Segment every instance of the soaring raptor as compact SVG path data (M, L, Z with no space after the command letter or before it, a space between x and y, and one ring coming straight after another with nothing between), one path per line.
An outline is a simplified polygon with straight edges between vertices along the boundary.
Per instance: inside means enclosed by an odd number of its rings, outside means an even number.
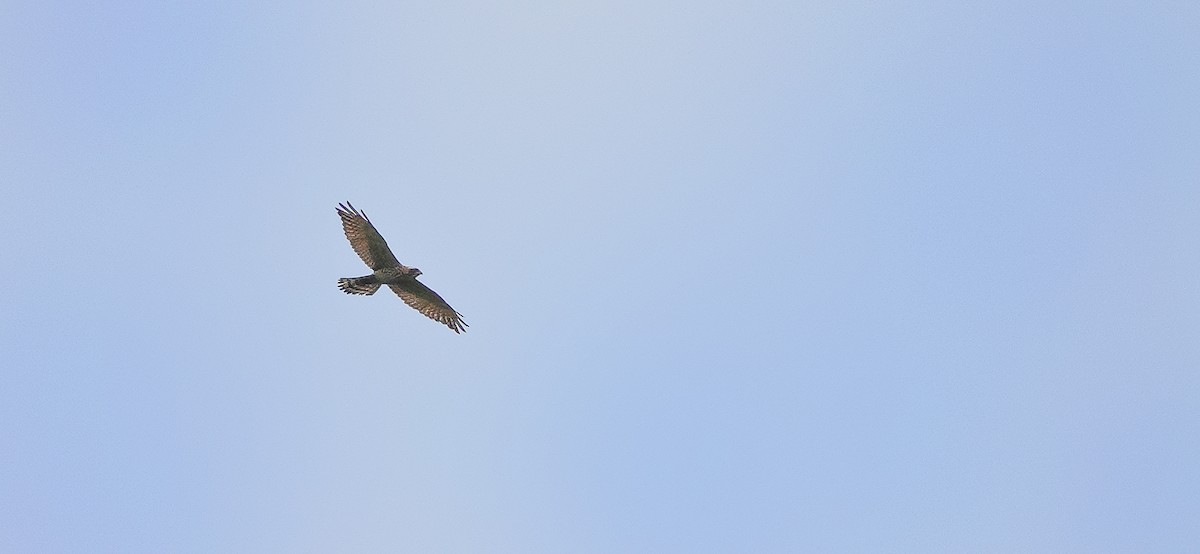
M406 304L432 319L447 326L458 334L466 330L467 324L461 319L462 315L456 311L435 292L415 279L423 273L418 269L400 264L383 238L364 214L347 202L338 205L337 212L341 219L345 234L353 249L364 262L373 270L372 274L362 277L337 279L338 287L348 294L373 295L384 283L401 298Z

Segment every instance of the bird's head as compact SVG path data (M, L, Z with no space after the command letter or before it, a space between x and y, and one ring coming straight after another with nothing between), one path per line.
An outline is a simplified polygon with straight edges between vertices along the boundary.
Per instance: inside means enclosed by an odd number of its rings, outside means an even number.
M414 267L410 269L410 274L412 277L416 277L421 275L422 273L423 272L419 269Z

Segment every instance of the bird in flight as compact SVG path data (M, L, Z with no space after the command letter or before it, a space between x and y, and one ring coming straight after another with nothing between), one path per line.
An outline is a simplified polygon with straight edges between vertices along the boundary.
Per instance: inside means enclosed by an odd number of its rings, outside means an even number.
M401 265L381 235L365 215L348 203L338 205L337 212L341 219L345 234L353 249L374 273L361 277L337 279L338 287L348 294L373 295L381 285L386 285L408 305L431 319L447 326L458 334L464 331L467 325L462 319L462 315L455 310L433 290L415 279L422 273L418 268Z

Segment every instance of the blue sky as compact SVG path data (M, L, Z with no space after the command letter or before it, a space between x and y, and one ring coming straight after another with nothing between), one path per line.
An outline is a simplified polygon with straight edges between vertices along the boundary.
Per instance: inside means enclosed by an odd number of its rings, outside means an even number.
M0 174L7 205L0 235L0 551L24 552L1182 552L1196 549L1200 514L1200 247L1200 7L1191 2L532 2L492 3L10 3L0 9ZM457 336L386 295L346 297L334 281L366 271L344 240L333 206L348 199L369 214L400 258L463 314L471 329Z

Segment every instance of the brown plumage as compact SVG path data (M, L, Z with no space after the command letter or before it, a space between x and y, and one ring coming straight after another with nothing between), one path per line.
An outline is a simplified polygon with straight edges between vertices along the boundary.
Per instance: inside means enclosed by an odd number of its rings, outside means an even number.
M338 205L337 212L342 221L344 232L353 249L374 272L370 275L354 278L343 278L338 280L338 287L348 294L372 295L385 284L407 304L429 318L445 325L457 333L463 332L467 326L460 314L435 292L416 279L422 272L418 269L400 264L383 238L366 216L348 202Z

